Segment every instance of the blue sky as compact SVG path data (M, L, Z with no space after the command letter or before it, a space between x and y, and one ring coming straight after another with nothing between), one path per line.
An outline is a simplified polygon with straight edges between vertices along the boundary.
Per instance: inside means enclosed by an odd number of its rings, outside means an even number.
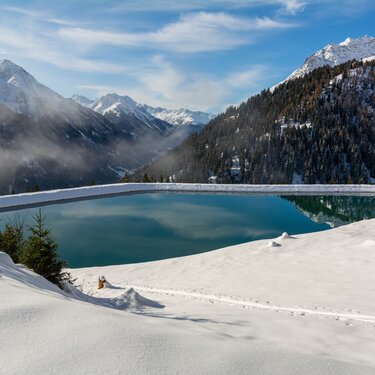
M375 36L375 0L174 0L67 0L61 1L49 0L0 0L0 59L7 58L22 66L36 77L39 81L67 97L77 93L93 98L112 92L131 96L138 102L170 108L186 107L191 109L218 112L223 111L229 104L237 104L255 93L280 81L302 64L307 56L329 43L339 43L347 37Z

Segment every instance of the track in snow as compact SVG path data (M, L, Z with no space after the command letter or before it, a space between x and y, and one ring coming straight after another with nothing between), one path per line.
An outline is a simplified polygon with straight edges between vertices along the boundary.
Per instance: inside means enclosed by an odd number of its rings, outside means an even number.
M365 323L375 324L375 316L356 313L347 313L331 311L326 311L315 309L311 309L296 307L290 307L280 306L269 303L254 302L236 299L232 297L226 297L182 290L178 290L160 289L138 285L132 285L135 289L143 291L150 292L162 295L174 295L193 298L219 304L236 305L246 308L251 308L281 312L288 312L303 315L312 315L321 317L334 318L337 320L348 321L355 321Z

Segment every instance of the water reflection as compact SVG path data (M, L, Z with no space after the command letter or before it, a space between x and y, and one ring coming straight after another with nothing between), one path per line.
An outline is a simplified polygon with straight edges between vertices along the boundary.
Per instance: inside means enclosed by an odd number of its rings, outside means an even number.
M316 223L328 223L331 227L335 227L366 219L375 218L375 197L353 196L285 196L284 199L294 204L297 209Z

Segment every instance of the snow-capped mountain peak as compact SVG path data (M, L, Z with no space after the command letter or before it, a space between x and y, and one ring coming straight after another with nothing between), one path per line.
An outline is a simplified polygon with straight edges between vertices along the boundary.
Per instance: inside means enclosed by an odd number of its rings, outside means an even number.
M94 101L84 96L80 95L73 95L71 98L72 100L81 105L85 107L90 107L94 102Z
M46 108L52 110L59 107L59 104L63 98L59 95L47 87L39 83L34 77L19 66L8 60L0 60L0 103L3 104L12 110L19 113L36 117L44 113Z
M333 66L341 64L351 60L361 60L375 58L375 37L364 36L356 39L347 38L342 42L338 44L329 44L322 49L317 51L306 59L304 64L290 75L282 83L292 79L302 77L315 69L326 65Z
M174 125L185 125L202 126L207 124L214 116L213 114L199 111L194 111L187 109L183 108L175 110L170 110L165 108L155 107L144 105L145 109L154 116L160 119L168 122Z
M92 103L91 108L96 111L104 115L108 112L113 112L119 115L121 111L125 113L133 113L138 111L138 105L133 99L128 96L121 96L115 93L111 93L104 96Z
M139 104L130 97L125 95L121 96L115 93L110 93L94 101L79 95L75 95L71 98L76 102L82 105L90 108L103 115L113 115L119 117L123 113L134 116L146 122L158 120L161 120L175 126L190 126L205 126L211 119L215 117L213 114L200 111L193 111L185 108L177 109L169 109L158 107L154 107L144 104Z

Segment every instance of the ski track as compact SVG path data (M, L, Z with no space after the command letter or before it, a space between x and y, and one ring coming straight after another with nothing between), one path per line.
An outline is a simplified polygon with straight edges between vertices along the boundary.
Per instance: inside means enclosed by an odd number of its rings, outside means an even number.
M343 321L353 321L371 324L375 324L375 316L371 315L366 315L358 313L351 313L332 311L326 311L316 308L291 307L275 305L269 302L261 303L263 302L255 302L237 299L233 297L213 295L184 290L162 289L133 284L126 286L132 287L138 290L163 295L179 296L202 300L212 303L240 306L244 308L251 308L279 312L288 312L294 314L298 314L302 316L308 315L321 317L332 318Z

